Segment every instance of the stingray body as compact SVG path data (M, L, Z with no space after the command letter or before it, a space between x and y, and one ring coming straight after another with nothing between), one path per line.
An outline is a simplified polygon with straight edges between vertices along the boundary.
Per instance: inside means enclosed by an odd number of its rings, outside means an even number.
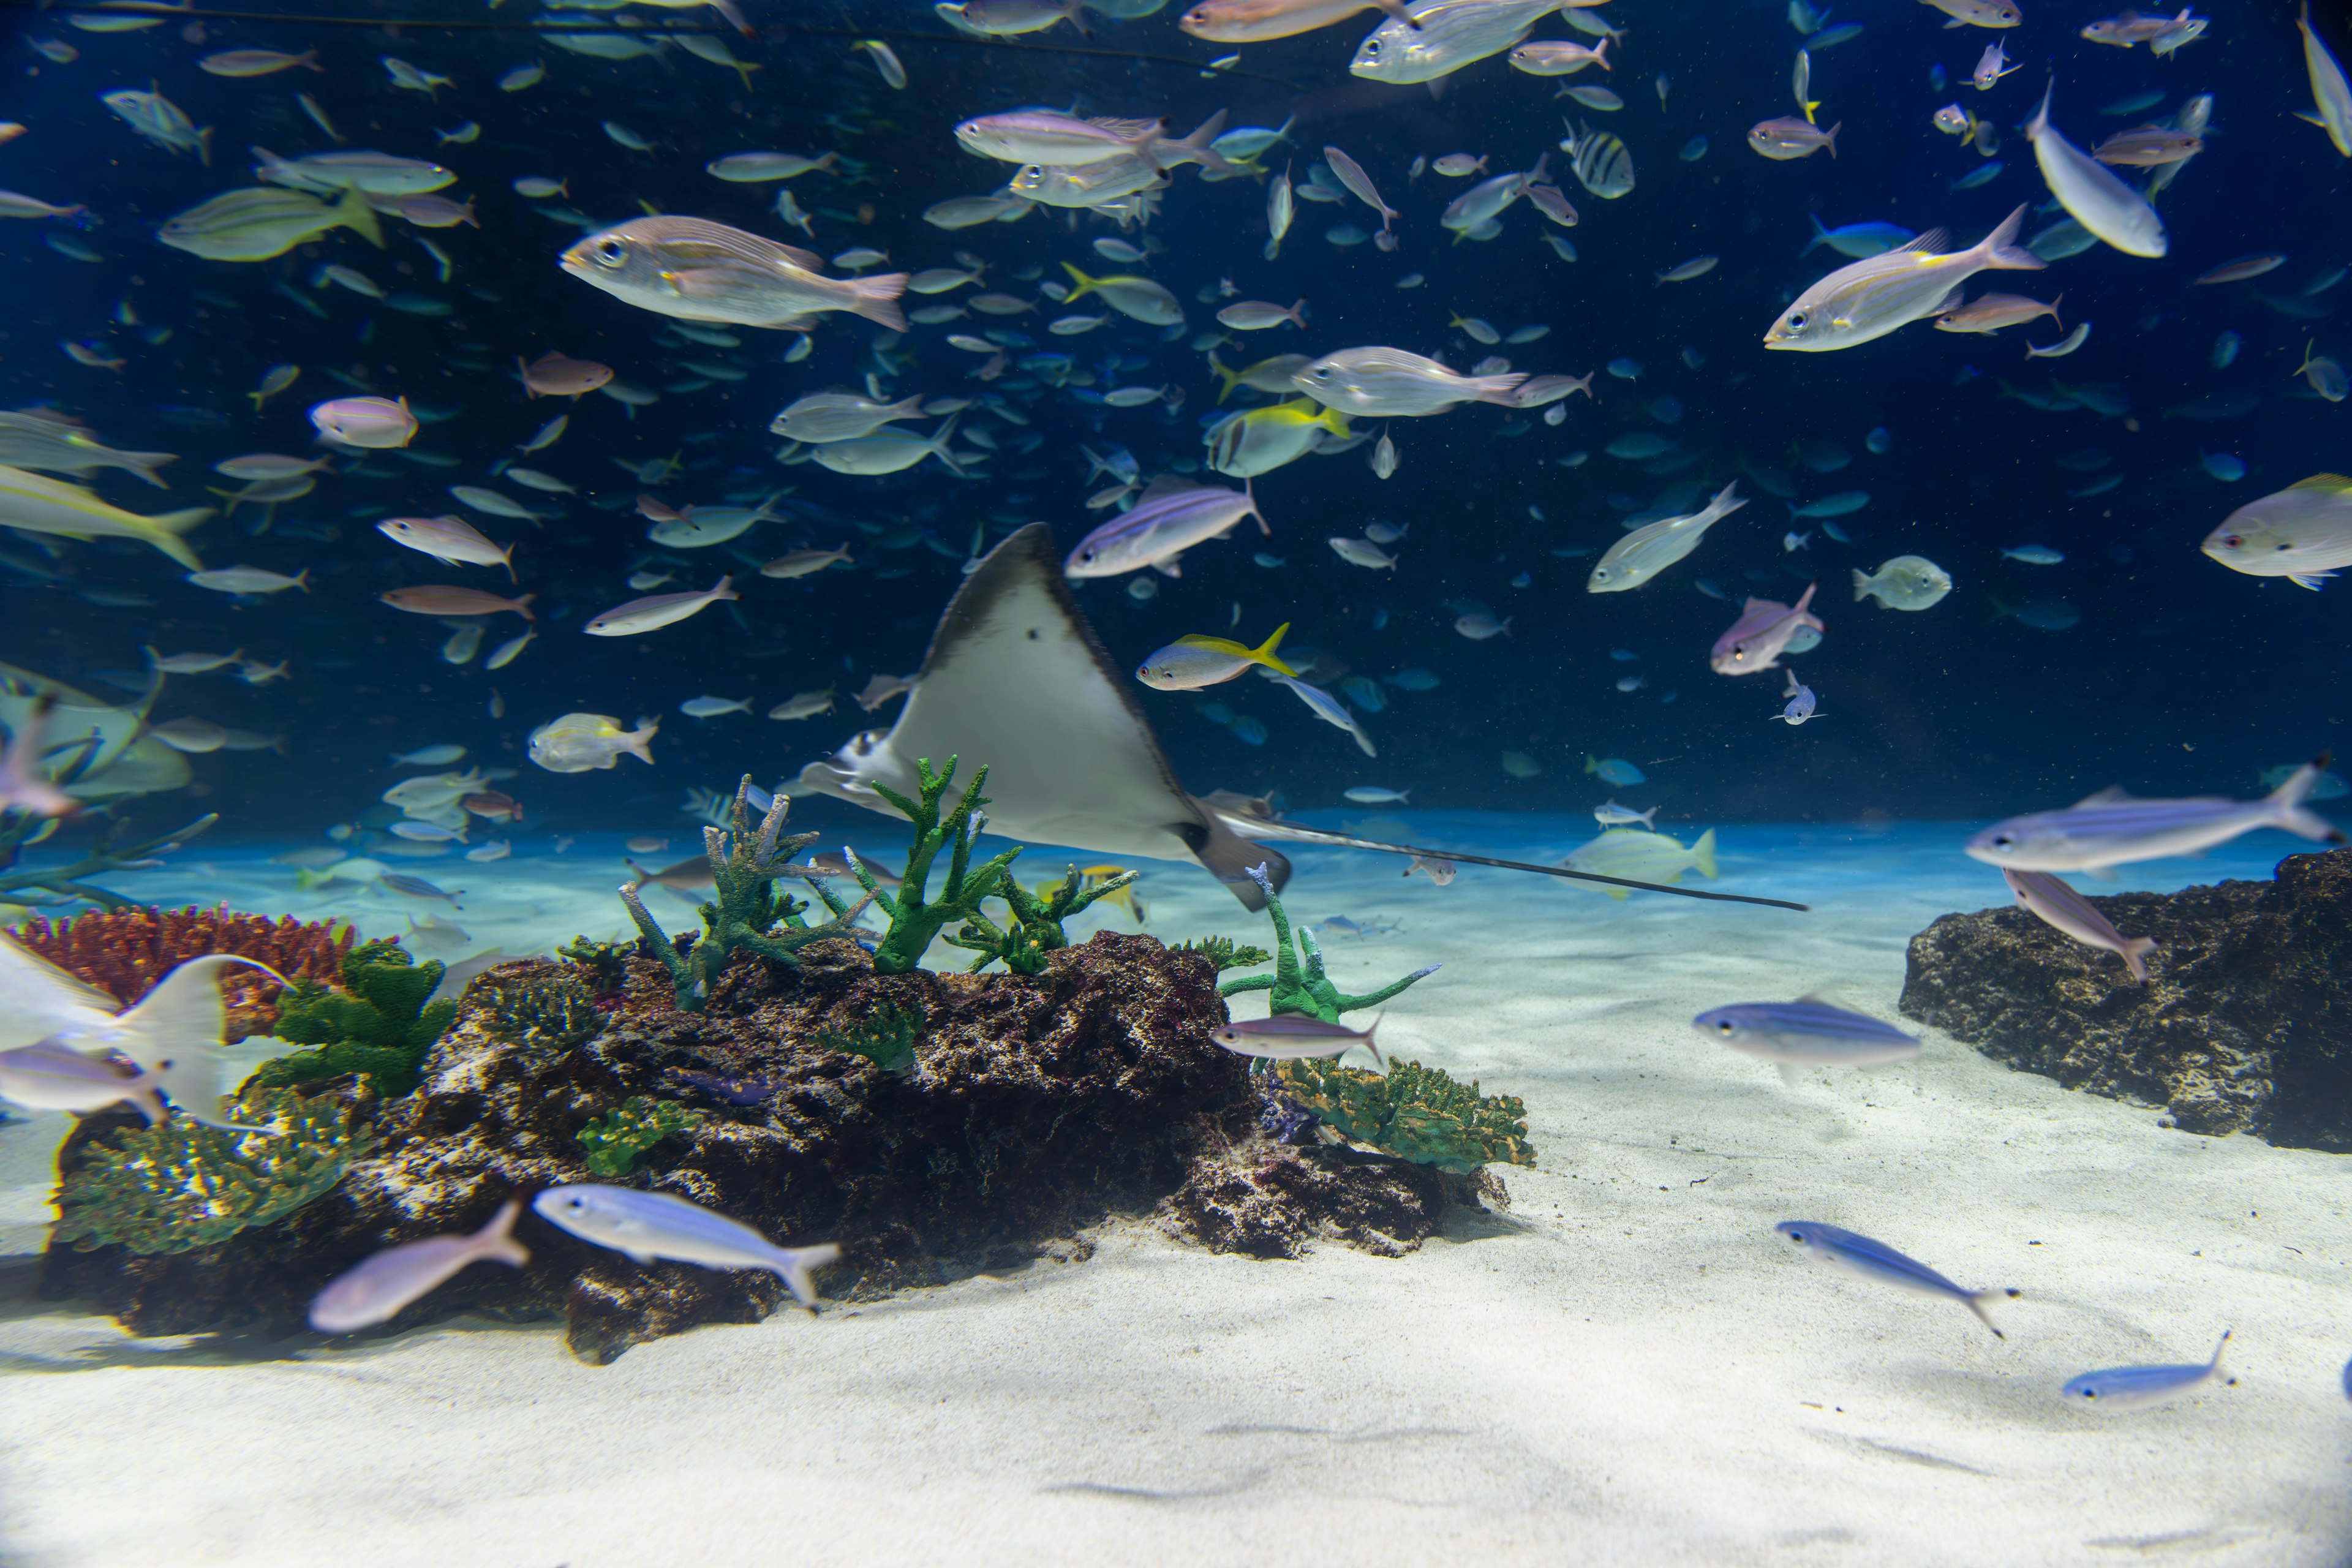
M821 793L895 816L873 787L878 783L908 796L918 793L917 761L960 757L966 771L988 764L989 832L1126 858L1196 859L1254 910L1265 899L1246 869L1262 864L1277 891L1291 874L1288 861L1257 839L1303 842L1449 859L1694 896L1801 910L1805 906L1571 873L1563 869L1382 843L1269 818L1236 797L1194 797L1176 779L1119 664L1104 649L1070 594L1047 526L1034 522L1009 536L972 571L949 605L895 727L859 733L830 758L803 767L793 793Z

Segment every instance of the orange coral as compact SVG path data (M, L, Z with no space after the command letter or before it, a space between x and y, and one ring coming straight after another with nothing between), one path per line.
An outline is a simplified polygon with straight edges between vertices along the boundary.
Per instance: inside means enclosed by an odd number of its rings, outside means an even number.
M211 953L233 953L259 960L288 978L333 983L354 940L353 928L343 922L305 922L229 912L225 906L214 910L138 908L94 910L56 922L37 914L8 931L21 945L129 1005L178 963ZM227 1040L270 1033L277 1024L279 984L260 970L238 966L223 971L219 983L229 1009Z

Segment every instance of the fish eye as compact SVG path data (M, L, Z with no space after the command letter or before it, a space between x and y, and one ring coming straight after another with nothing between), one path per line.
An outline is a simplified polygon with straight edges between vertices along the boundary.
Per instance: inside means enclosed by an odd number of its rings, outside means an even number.
M1381 51L1381 43L1377 37L1367 40L1364 48L1364 52L1367 58L1378 58Z
M1786 320L1789 327L1795 330L1801 330L1807 324L1808 317L1804 311L1792 311Z
M595 243L592 249L594 259L602 266L608 268L618 268L625 258L625 247L620 241L608 237Z
M2012 836L2007 834L1996 835L1991 842L1996 848L2005 848L2012 847L2014 843L2014 839Z
M1717 1028L1719 1035L1729 1036L1736 1032L1736 1025L1727 1019L1718 1022Z
M2235 534L2229 534L2223 536L2221 542L2225 548L2235 549L2242 547L2244 542L2242 536Z

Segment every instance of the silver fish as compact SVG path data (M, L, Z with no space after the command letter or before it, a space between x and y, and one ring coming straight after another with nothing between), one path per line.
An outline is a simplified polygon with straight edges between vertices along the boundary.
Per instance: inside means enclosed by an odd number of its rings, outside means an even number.
M1362 1047L1384 1071L1386 1064L1374 1038L1380 1016L1360 1031L1340 1023L1298 1015L1276 1015L1261 1020L1234 1021L1210 1031L1209 1038L1224 1048L1244 1056L1278 1060L1339 1056L1357 1047Z
M2137 1365L2105 1369L2079 1375L2063 1385L2061 1394L2073 1404L2111 1409L2133 1409L2168 1401L2217 1379L2225 1386L2234 1386L2238 1380L2222 1373L2220 1358L2232 1332L2225 1330L2209 1363L2179 1365ZM2347 1371L2347 1392L2352 1392L2352 1371Z
M1247 481L1244 492L1157 479L1128 512L1091 531L1063 563L1066 575L1075 578L1111 577L1151 566L1168 575L1181 575L1176 558L1192 546L1226 536L1244 517L1256 520L1264 535L1271 534Z
M2084 944L2113 951L2123 958L2135 983L2147 981L2146 954L2159 945L2151 938L2125 938L2101 912L2071 887L2048 873L2004 868L2001 873L2021 906L2054 929Z
M1775 1232L1819 1261L1843 1273L1915 1293L1961 1301L1999 1338L2005 1338L1985 1310L1986 1303L2021 1296L2013 1288L1972 1291L1961 1288L1937 1271L1874 1239L1833 1226L1809 1222L1785 1222L1775 1226Z
M850 311L897 331L908 325L897 301L908 280L905 272L837 279L822 275L824 261L812 253L723 225L688 217L656 216L633 220L591 235L562 254L561 265L566 272L641 309L688 320L775 328L798 327L821 311Z
M2048 188L2072 217L2097 237L2126 254L2157 258L2167 254L2168 241L2162 220L2148 203L2103 164L2077 148L2050 126L2049 116L2054 80L2025 131Z
M1313 399L1350 415L1379 417L1427 416L1442 413L1466 400L1515 405L1512 394L1527 377L1517 374L1465 377L1453 373L1437 361L1391 347L1366 347L1342 351L1312 363L1291 378L1296 386Z
M379 1251L335 1279L313 1299L308 1318L317 1331L336 1336L386 1321L475 1261L494 1261L519 1268L530 1261L530 1252L511 1237L511 1229L521 1210L520 1199L509 1198L479 1231L467 1235L439 1235L401 1244Z
M2042 269L2042 258L2013 244L2027 208L2021 205L1979 244L1959 252L1938 253L1949 237L1942 228L1929 230L1904 247L1839 268L1807 289L1764 335L1767 348L1807 352L1825 352L1857 346L1959 303L1965 280L1984 269Z
M1559 7L1559 0L1427 0L1410 7L1411 22L1388 18L1360 43L1349 67L1353 76L1396 85L1430 81L1519 44L1538 19Z
M2196 853L2262 828L2276 827L2316 842L2346 844L2347 837L2305 805L2333 757L2324 752L2262 799L2245 802L2213 796L2147 801L2135 798L2116 788L2102 791L2066 809L2015 816L1979 832L1964 847L1970 857L2002 868L2050 872L2078 871Z
M1736 1005L1705 1012L1692 1021L1701 1033L1741 1052L1787 1067L1836 1066L1864 1068L1916 1058L1922 1048L1919 1039L1878 1020L1813 994L1791 1002Z
M1736 481L1728 484L1699 512L1659 520L1629 532L1611 546L1589 574L1587 588L1590 593L1624 592L1639 586L1692 552L1713 524L1748 503L1736 495Z
M591 1184L551 1187L533 1198L531 1207L543 1218L581 1239L618 1251L641 1264L660 1260L683 1261L711 1268L764 1268L776 1273L803 1307L814 1310L815 1293L810 1272L837 1260L841 1248L830 1243L799 1249L776 1246L749 1226L672 1194Z
M1823 632L1826 626L1810 612L1809 605L1819 584L1811 583L1794 606L1752 597L1746 600L1739 618L1718 637L1710 653L1710 666L1717 673L1733 677L1777 668L1780 656L1790 649L1802 631Z

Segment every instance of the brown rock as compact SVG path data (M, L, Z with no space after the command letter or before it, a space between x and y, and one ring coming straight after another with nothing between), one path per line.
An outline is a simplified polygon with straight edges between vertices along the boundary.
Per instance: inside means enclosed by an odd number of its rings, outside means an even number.
M1476 1206L1481 1194L1508 1204L1499 1180L1484 1171L1470 1178L1334 1144L1297 1149L1260 1138L1236 1146L1227 1155L1198 1159L1183 1186L1160 1204L1158 1223L1169 1233L1214 1250L1265 1258L1297 1258L1317 1240L1339 1241L1382 1257L1402 1257L1443 1230L1448 1205Z
M2165 895L2129 893L2089 900L2126 935L2157 939L2146 984L2134 984L2116 954L2081 945L2015 906L1942 917L1911 941L1902 1012L1944 1029L1996 1058L2094 1093L2167 1104L2170 1124L2202 1134L2252 1131L2278 1145L2352 1151L2352 849L2287 857L2272 882L2227 881Z

